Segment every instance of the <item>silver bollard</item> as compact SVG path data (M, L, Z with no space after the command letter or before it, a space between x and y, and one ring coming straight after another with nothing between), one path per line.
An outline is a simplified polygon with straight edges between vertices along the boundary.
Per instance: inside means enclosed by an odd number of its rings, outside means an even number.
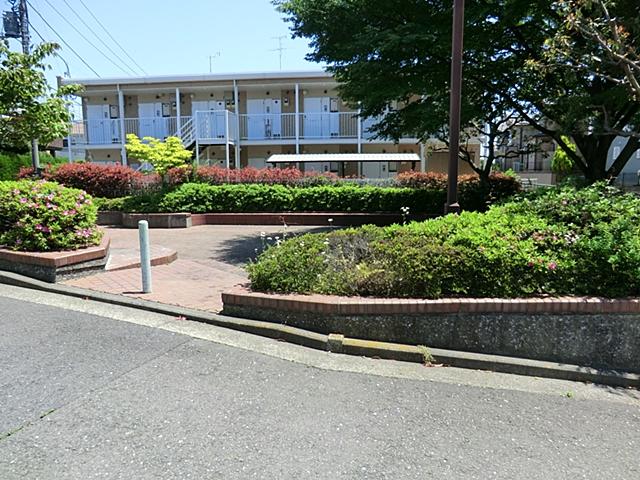
M142 274L142 287L143 293L152 293L151 263L149 239L148 222L145 220L138 221L140 250L140 262Z

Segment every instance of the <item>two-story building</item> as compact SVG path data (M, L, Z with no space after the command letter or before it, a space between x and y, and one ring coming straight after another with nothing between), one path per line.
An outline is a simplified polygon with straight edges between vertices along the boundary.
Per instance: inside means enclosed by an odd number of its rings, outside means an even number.
M376 118L362 118L357 110L339 99L336 81L327 72L279 72L275 73L217 74L116 78L110 79L62 79L63 84L80 84L85 88L81 94L83 119L75 122L70 131L67 150L70 158L97 162L129 164L124 145L126 134L134 133L140 137L149 136L162 139L174 135L181 138L185 146L195 151L196 162L201 165L219 165L231 168L251 166L261 168L267 166L267 161L273 154L413 153L418 155L419 162L350 162L326 161L299 165L302 169L336 173L341 176L361 176L371 178L386 178L404 170L446 171L448 155L445 149L427 147L414 138L403 138L398 142L375 138L371 130ZM461 161L460 173L470 172L468 166ZM480 154L480 144L478 140L476 156Z

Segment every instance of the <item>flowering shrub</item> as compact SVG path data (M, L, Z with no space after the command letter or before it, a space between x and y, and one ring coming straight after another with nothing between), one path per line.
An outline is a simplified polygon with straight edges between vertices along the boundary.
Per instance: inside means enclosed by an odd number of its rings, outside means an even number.
M248 268L253 290L265 291L396 297L438 298L456 296L479 297L515 297L545 294L556 295L596 295L613 298L640 295L640 199L603 185L597 185L583 190L568 188L537 192L515 201L490 208L487 213L465 212L419 223L381 228L372 226L322 234L311 234L291 239L269 248Z
M102 234L96 227L97 209L91 197L82 190L67 188L55 183L43 181L37 182L24 180L13 182L0 182L0 244L15 250L38 251L70 250L98 244Z
M45 169L43 177L48 180L54 181L69 187L82 189L92 195L99 197L114 198L130 194L138 188L143 179L143 175L126 166L116 165L103 165L92 163L73 163L61 165L53 169ZM27 178L33 175L33 168L21 169L20 178Z

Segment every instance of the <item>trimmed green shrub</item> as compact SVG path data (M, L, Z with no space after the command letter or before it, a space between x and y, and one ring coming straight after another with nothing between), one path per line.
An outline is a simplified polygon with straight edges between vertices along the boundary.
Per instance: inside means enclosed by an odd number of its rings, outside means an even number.
M570 188L539 192L505 205L493 207L486 213L467 212L418 223L381 228L372 226L329 233L304 235L270 247L248 268L253 289L262 291L394 297L438 298L443 297L516 297L545 294L556 295L597 295L614 298L640 295L640 199L601 185L578 191Z
M420 213L435 214L440 213L445 201L445 192L437 190L386 187L388 188L350 185L305 187L288 187L280 185L263 185L257 184L231 185L184 184L175 190L164 194L157 204L157 212L185 212L198 213L221 212L264 212L297 211L305 212L316 211L345 212L400 212L402 207L409 207L411 213ZM126 205L130 208L138 207L130 200Z
M22 154L18 154L8 152L4 153L0 153L0 181L16 180L17 179L22 168L27 169L31 167L32 163L30 153ZM57 165L66 162L67 158L62 158L54 157L45 152L40 152L40 163L45 168L49 165Z
M12 182L0 182L0 244L15 250L40 251L71 250L98 244L102 235L96 226L97 208L93 203L92 198L83 191L64 187L58 184L42 181L37 182L24 180Z

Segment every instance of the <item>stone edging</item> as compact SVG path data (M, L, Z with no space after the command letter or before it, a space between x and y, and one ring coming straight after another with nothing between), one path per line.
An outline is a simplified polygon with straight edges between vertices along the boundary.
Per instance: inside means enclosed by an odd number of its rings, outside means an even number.
M109 256L110 246L110 240L105 232L99 246L90 247L72 251L44 252L18 252L0 248L0 269L25 275L34 278L52 283L65 278L70 278L84 275L97 271L104 270Z
M100 245L76 250L67 251L45 252L32 252L16 251L0 248L0 260L9 262L40 266L50 268L60 268L66 266L73 265L99 259L106 257L109 251L110 245L110 239L105 233L102 239Z
M640 299L608 299L596 297L561 297L506 299L477 299L469 298L430 300L426 299L397 299L348 297L317 295L297 295L269 294L251 291L244 287L238 287L222 293L223 304L227 306L257 307L292 312L306 312L338 315L415 314L447 314L466 313L481 314L485 313L586 314L640 313Z
M402 222L404 218L401 214L391 213L307 212L283 212L271 213L267 212L243 213L210 213L202 214L180 213L154 213L146 214L115 212L99 212L98 223L102 225L109 225L122 226L126 228L136 228L139 220L148 220L150 228L187 228L200 225L278 225L323 226L358 226L367 224L386 225ZM409 215L406 220L419 221L435 217L434 215Z

